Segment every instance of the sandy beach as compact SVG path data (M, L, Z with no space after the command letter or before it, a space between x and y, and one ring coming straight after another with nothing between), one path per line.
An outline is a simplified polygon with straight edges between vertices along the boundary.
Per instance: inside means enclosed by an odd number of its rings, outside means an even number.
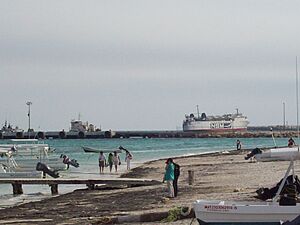
M263 186L270 187L277 183L283 176L288 166L289 162L268 162L252 163L243 159L247 152L241 151L233 151L231 152L215 153L185 157L179 157L174 159L175 162L181 165L181 175L179 179L179 190L178 197L170 200L166 198L167 193L166 184L152 186L128 188L122 187L108 188L104 188L97 190L77 190L73 192L37 202L28 203L10 208L0 210L0 224L17 223L24 224L105 224L102 222L108 221L110 217L122 215L137 215L152 212L160 212L167 211L177 206L187 206L191 207L193 202L198 199L242 200L259 201L255 197L255 190ZM122 175L122 177L141 178L153 179L161 181L164 173L165 159L145 163L129 172ZM193 170L195 174L195 183L192 185L188 185L188 170ZM169 223L172 224L190 224L191 219ZM146 223L130 223L133 224L158 224L158 222L148 222ZM296 174L300 171L296 162L295 169ZM195 220L193 224L197 224Z

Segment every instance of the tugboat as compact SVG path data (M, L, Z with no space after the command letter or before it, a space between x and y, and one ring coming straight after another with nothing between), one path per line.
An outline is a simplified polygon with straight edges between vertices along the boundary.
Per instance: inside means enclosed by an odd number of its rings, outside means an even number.
M7 136L12 136L16 138L22 138L23 136L23 132L25 131L21 129L17 126L13 127L10 123L8 123L6 119L5 122L3 126L0 130L0 139L1 139Z
M193 113L185 116L185 120L183 122L183 131L243 131L247 130L247 125L248 127L249 122L246 116L243 116L241 112L240 114L237 108L236 113L232 114L226 114L222 116L208 116L204 113L202 113L200 117L199 108L197 104L197 115L196 117Z
M67 137L78 138L85 138L87 134L88 135L92 135L101 132L101 128L96 128L92 123L91 125L88 121L84 122L80 119L80 113L77 120L74 120L76 119L71 120L71 126L69 132L68 131L65 135L69 136Z
M80 131L84 132L88 131L91 132L95 132L96 130L94 125L92 124L87 123L89 122L83 122L80 120L73 120L72 119L71 124L70 132L80 132ZM97 129L97 131L101 131L101 129Z

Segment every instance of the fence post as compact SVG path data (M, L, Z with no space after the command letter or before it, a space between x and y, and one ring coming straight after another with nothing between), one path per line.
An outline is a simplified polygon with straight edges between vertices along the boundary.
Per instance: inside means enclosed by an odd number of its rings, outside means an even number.
M189 185L193 185L194 181L194 171L192 170L188 170L188 181Z
M12 183L13 189L13 193L14 195L23 194L22 184L16 183Z

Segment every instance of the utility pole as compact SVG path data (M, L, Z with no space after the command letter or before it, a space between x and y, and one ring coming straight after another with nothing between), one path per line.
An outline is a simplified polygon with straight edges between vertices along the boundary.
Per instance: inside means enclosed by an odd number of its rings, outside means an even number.
M283 130L285 131L286 124L285 115L285 102L283 102Z
M30 124L31 120L30 122L31 116L30 118L31 114L30 107L31 109L32 102L28 101L29 102L26 102L27 107L28 105L28 120L29 124L28 133L28 139L30 139L30 133L31 131Z

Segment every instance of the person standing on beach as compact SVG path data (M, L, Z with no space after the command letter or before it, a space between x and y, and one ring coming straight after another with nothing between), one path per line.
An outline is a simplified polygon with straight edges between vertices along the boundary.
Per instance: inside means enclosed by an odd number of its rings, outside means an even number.
M236 143L237 150L241 150L241 144L240 140L237 140Z
M130 170L130 165L132 158L133 158L131 153L128 151L126 151L125 161L127 164L127 170Z
M124 150L126 153L125 157L125 161L127 164L127 170L130 170L130 163L133 157L131 153L126 149L124 147L120 146L119 148L120 150Z
M112 170L113 164L113 154L111 153L110 152L108 158L107 162L108 160L108 165L111 173Z
M173 162L174 166L174 178L173 183L174 193L174 197L177 197L178 191L178 179L180 175L180 165L176 163Z
M104 168L106 163L106 159L102 151L101 150L99 157L99 164L100 174L103 173L104 173Z
M174 166L172 158L170 158L166 161L166 165L165 170L166 170L164 175L163 182L166 181L167 181L168 193L170 198L174 198L174 189L173 185L174 177L174 167L176 166Z
M288 147L291 147L295 145L295 142L292 137L288 140Z
M120 157L119 156L115 150L114 153L112 160L113 160L113 163L115 167L115 173L116 171L117 173L118 165L121 165Z

